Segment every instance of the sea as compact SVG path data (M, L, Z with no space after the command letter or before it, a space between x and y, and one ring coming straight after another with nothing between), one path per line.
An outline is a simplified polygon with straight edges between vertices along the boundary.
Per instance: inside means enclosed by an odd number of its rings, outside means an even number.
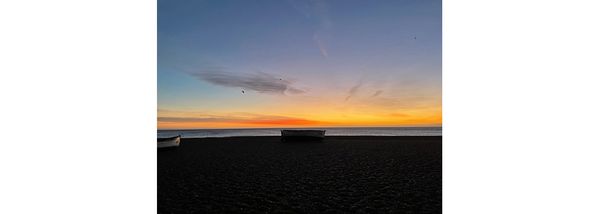
M313 129L326 130L326 136L442 136L442 127L349 127L337 127L335 128L284 128L287 129ZM254 136L281 136L280 130L283 128L251 128L247 129L196 129L174 130L157 130L157 138L164 138L180 135L184 138L195 138L218 137Z

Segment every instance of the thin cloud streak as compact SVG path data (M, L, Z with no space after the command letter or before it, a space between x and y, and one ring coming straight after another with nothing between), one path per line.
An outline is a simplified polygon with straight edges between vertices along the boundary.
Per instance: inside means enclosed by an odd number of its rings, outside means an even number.
M256 115L249 117L237 116L219 116L197 117L187 117L183 116L177 117L158 117L157 119L159 123L205 123L209 124L214 123L229 123L236 124L259 125L307 125L322 124L323 122L319 121L311 120L300 118L279 116L265 115Z
M346 98L345 97L345 101L349 101L348 100L356 95L362 86L363 84L361 80L360 82L352 87L348 92L348 94Z
M377 97L379 95L384 91L382 90L378 90L370 97Z
M201 80L217 85L227 87L241 88L241 89L254 91L259 93L272 94L285 94L286 92L289 94L301 94L306 92L306 90L291 86L292 82L264 72L248 73L238 73L228 72L221 68L216 67L214 68L204 69L197 72L187 72L191 75Z
M163 117L159 117L157 118L158 122L176 122L174 123L181 122L185 123L188 122L231 122L236 120L226 118L212 117Z
M327 57L329 56L327 50L327 49L323 42L319 37L318 34L315 34L313 38L317 44L318 47L322 56Z
M318 29L315 33L313 37L319 49L322 56L327 58L329 56L327 46L327 42L331 36L331 30L333 23L329 16L328 5L322 0L313 0L312 8L318 23Z
M323 57L329 57L328 51L327 44L330 39L331 35L331 30L333 23L330 18L328 6L326 2L322 0L288 0L288 1L292 7L306 18L313 22L315 30L314 29L313 39Z

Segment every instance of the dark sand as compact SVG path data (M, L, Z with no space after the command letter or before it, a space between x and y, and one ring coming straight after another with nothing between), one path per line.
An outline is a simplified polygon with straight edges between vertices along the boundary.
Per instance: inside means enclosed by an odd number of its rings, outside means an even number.
M169 150L158 150L158 213L228 213L232 212L255 213L393 213L441 213L442 201L442 137L327 137L323 143L280 143L280 137L234 137L230 138L184 139L180 148Z

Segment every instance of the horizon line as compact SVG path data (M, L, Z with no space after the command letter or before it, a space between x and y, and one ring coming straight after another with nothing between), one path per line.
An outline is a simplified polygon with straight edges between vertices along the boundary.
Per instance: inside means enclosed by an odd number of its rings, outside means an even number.
M441 128L444 126L440 125L424 125L422 126L341 126L311 127L238 127L216 128L184 128L162 129L158 129L157 127L157 131L161 131L182 130L212 130L235 129L307 129L330 128Z

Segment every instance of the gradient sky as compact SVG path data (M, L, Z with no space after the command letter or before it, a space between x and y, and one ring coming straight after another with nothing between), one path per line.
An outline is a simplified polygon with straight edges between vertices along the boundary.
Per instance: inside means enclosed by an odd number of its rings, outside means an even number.
M349 126L440 126L442 122L441 91L442 86L441 51L441 0L339 0L335 1L319 0L158 0L158 129L199 128L303 127Z

